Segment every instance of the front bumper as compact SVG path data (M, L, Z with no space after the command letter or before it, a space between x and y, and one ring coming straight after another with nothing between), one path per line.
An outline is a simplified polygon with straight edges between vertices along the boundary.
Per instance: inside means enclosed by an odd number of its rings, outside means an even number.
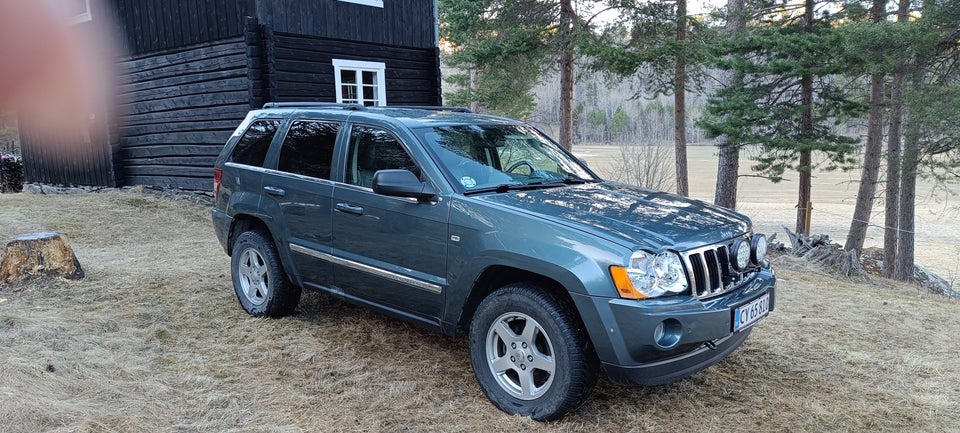
M593 343L608 377L614 382L644 385L663 384L691 375L717 363L739 347L750 334L752 327L732 333L733 310L769 293L770 311L774 309L776 278L771 270L763 269L740 289L711 299L699 300L689 296L642 300L632 300L574 295L574 300L586 324Z

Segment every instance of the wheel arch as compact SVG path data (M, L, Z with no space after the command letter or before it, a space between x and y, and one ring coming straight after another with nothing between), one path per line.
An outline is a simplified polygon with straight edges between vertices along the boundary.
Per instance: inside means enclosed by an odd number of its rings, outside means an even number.
M233 217L233 221L229 229L227 247L227 254L232 257L234 244L237 238L241 233L252 230L261 230L271 238L276 245L276 240L266 223L261 219L251 215L245 214L238 214Z
M479 304L491 293L500 288L509 284L527 282L532 284L554 295L560 299L575 313L578 311L567 289L557 280L542 274L506 265L492 265L483 270L475 281L470 292L461 308L461 312L454 329L455 335L464 336L468 333L470 324ZM579 324L583 326L580 315L576 313Z
M281 260L281 265L288 281L298 286L302 286L301 282L291 266L291 259L289 250L286 246L278 244L278 240L270 226L262 219L256 216L248 214L239 214L234 216L228 235L227 254L232 257L233 251L233 246L237 237L244 232L252 230L257 230L261 231L272 241L273 241Z

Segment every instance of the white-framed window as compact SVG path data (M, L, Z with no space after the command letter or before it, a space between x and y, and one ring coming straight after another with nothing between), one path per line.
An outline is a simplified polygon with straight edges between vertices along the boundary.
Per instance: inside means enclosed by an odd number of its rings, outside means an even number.
M381 62L373 62L333 59L334 68L337 103L354 103L369 106L386 106L385 79L385 64Z
M376 7L383 8L383 0L339 0L339 1L358 4Z

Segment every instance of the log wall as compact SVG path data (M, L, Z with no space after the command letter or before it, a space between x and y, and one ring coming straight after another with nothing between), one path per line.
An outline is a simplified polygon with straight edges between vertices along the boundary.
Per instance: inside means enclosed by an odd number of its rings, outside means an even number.
M193 46L186 49L141 56L122 62L125 82L119 89L122 102L118 119L120 140L119 156L122 167L122 183L127 185L138 184L195 189L212 189L212 165L222 146L250 108L251 101L248 68L247 43L242 36L220 41Z

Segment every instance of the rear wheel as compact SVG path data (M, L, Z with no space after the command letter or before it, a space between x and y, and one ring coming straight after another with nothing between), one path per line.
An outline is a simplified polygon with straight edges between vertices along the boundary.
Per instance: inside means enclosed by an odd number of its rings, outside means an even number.
M262 316L279 317L292 313L298 304L301 293L300 288L290 283L283 270L278 253L271 239L261 231L248 231L239 235L235 240L231 262L231 273L236 294L241 305L249 314L258 317Z
M596 380L598 369L596 358L583 329L572 308L561 299L534 285L528 284L515 284L506 286L494 292L481 302L471 324L470 333L470 351L473 368L478 381L491 402L505 412L529 416L537 420L555 420L584 403Z

